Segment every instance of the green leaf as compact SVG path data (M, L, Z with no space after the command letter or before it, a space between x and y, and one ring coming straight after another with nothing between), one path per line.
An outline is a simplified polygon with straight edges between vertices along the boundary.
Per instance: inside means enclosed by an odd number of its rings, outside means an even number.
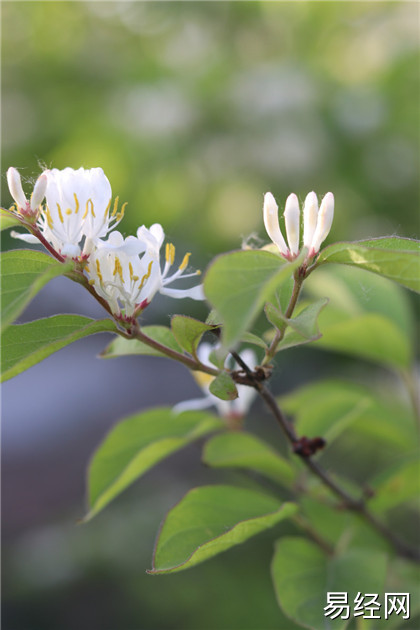
M420 492L420 464L418 455L409 458L388 470L370 482L370 486L374 489L374 497L370 500L369 505L373 510L381 512L394 508L404 502L414 498L419 502Z
M204 279L204 289L206 296L221 318L223 323L222 340L225 347L233 347L247 330L259 313L267 300L271 299L275 291L292 276L294 271L302 263L302 255L291 263L284 262L280 257L267 251L255 250L248 250L225 254L218 257L209 268Z
M283 338L278 347L278 351L291 347L315 341L321 337L318 325L318 318L321 311L328 303L328 298L323 298L298 309L298 313L295 317L288 319L277 309L272 304L266 304L265 311L268 319L275 327L282 329L287 323L287 328Z
M169 512L161 528L155 549L153 561L153 569L148 573L169 573L189 568L226 550L273 526L280 521L293 515L298 507L291 503L281 503L272 497L253 490L225 485L213 485L193 489Z
M9 228L14 227L21 224L21 223L17 217L1 208L0 209L0 231L2 231Z
M195 411L188 411L178 415L173 414L170 408L161 407L133 415L119 422L110 432L93 456L88 473L89 495L89 511L84 520L89 520L100 511L134 481L161 460L200 437L216 430L224 428L225 424L209 412Z
M337 263L359 267L386 277L416 292L420 292L420 256L420 242L411 239L396 237L389 237L361 241L336 243L328 246L321 252L316 264L321 265L325 263Z
M241 340L244 343L252 344L262 348L265 350L267 349L267 345L265 341L263 339L256 335L252 333L248 332L245 332Z
M203 451L203 463L215 467L237 467L255 471L273 480L289 487L295 477L295 473L290 463L272 448L254 435L242 431L225 433L212 437L205 445Z
M320 314L319 323L322 337L315 342L315 346L360 357L377 362L387 364L395 368L407 368L412 361L413 347L412 335L413 321L407 296L399 286L385 279L356 269L344 268L320 270L317 274L312 274L305 285L307 290L315 296L326 294L331 296L330 305Z
M323 551L313 543L302 538L292 537L284 537L277 542L271 569L276 596L280 607L287 616L304 627L316 630L344 629L352 618L352 608L357 594L374 593L382 596L384 590L387 560L386 554L377 550L353 548L333 557L327 557ZM347 593L350 610L349 620L338 618L334 620L324 615L324 608L327 604L327 592Z
M7 380L26 370L62 348L79 339L100 332L117 332L116 323L109 319L96 321L89 318L76 315L57 315L28 323L13 325L2 332L1 337L2 352L1 357L1 382Z
M140 341L135 339L131 340L122 337L118 337L110 343L100 355L101 357L106 359L129 355L134 355L165 356L164 354ZM182 353L182 349L176 340L172 332L168 327L158 325L144 326L142 330L146 335L167 348Z
M180 315L174 315L171 320L171 329L174 336L179 345L190 354L195 355L199 343L204 333L211 330L216 327L213 325L204 323L191 317Z
M2 292L1 315L1 328L3 329L15 320L31 300L52 278L64 274L73 268L73 262L60 263L44 253L31 250L13 250L1 253L1 270Z
M209 388L210 392L217 397L222 400L228 401L229 400L233 400L237 398L238 394L236 386L234 382L227 372L221 371L211 382Z

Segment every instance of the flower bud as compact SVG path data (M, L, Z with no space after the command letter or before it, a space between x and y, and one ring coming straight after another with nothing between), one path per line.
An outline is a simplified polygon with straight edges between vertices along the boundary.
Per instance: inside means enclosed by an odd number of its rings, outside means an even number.
M322 243L327 236L331 228L334 214L334 197L332 193L328 192L323 199L319 210L317 224L310 250L310 255L315 255L319 250Z
M287 197L284 214L287 237L290 251L293 255L297 255L299 251L299 234L300 212L299 203L296 195L293 193Z
M18 209L26 210L27 205L27 201L22 187L20 174L14 167L10 167L7 172L7 180L10 193L17 205Z
M269 237L278 248L281 254L288 256L289 252L285 241L280 230L278 214L278 206L272 194L269 191L264 197L263 215L265 228Z
M44 199L47 185L47 175L44 171L38 178L35 184L33 192L31 196L30 206L32 211L36 211Z
M315 231L317 223L318 215L318 200L315 192L310 192L307 196L305 200L303 211L304 219L304 224L303 245L309 249L312 243L313 238Z

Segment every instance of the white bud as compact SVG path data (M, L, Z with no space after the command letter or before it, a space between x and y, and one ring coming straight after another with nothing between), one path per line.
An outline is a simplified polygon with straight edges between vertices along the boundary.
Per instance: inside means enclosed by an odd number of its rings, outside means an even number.
M20 174L14 167L10 167L7 172L7 180L10 193L19 208L26 209L27 201L22 187Z
M297 196L293 193L287 197L284 214L287 237L290 251L293 255L297 255L299 251L300 208Z
M37 209L44 199L47 185L47 175L44 171L38 178L35 184L33 192L31 196L30 206L32 211L36 211Z
M304 220L304 224L303 245L309 249L312 243L313 238L315 231L317 223L318 215L318 200L315 192L310 192L306 197L303 210Z
M265 228L269 237L276 245L281 253L286 256L289 254L288 248L280 230L278 214L278 206L272 194L269 192L265 194L264 199L263 215Z
M310 250L310 255L316 254L319 250L322 243L327 236L331 228L334 214L334 195L330 192L324 196L318 214L318 219L316 228Z

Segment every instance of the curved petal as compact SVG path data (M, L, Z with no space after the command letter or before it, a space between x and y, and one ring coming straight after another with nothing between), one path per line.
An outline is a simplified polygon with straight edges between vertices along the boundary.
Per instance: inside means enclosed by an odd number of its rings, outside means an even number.
M176 289L162 288L159 290L161 294L163 294L173 298L179 299L183 298L188 297L195 300L204 300L205 298L203 290L203 286L201 284L193 288L187 289Z
M35 244L40 244L40 240L35 236L31 234L21 233L15 232L17 231L11 230L10 235L14 238L19 239L28 243Z

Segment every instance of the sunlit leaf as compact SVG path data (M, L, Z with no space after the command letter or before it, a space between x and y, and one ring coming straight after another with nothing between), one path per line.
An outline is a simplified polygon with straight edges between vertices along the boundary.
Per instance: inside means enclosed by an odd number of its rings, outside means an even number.
M71 261L67 263L60 263L44 253L31 250L13 250L1 253L1 282L2 286L1 317L1 324L2 330L15 320L31 300L52 278L64 274L72 269L73 265Z
M215 485L196 488L190 491L168 514L161 528L154 553L153 568L150 573L169 573L189 568L226 550L273 526L280 521L293 515L298 508L292 503L282 503L267 495L253 490L224 485Z
M9 326L1 335L1 344L2 348L1 359L1 381L7 380L26 370L62 348L79 339L100 332L116 332L117 328L115 323L109 319L95 321L91 319L77 315L58 315L27 323Z
M326 263L339 263L359 267L389 278L416 292L420 292L420 242L407 238L391 237L360 241L335 243L322 250L317 261L317 266Z
M255 471L275 481L288 486L293 482L295 475L293 468L289 462L272 448L254 435L243 431L239 432L229 432L217 435L208 440L203 450L203 462L214 467L225 467L229 468L236 467Z
M387 560L386 554L377 550L353 548L329 558L315 543L302 538L292 537L284 537L277 542L271 569L275 592L280 607L289 618L305 627L314 630L344 630L352 617L354 599L359 594L371 593L382 594L384 590ZM350 609L349 620L342 619L340 614L335 621L324 614L324 609L327 605L327 592L347 593Z
M88 520L100 511L134 481L157 463L172 453L182 448L199 437L225 427L221 420L208 412L196 411L189 411L176 415L172 413L170 408L161 407L133 415L119 422L110 432L96 451L91 462L88 473L89 495L89 511L84 520Z
M138 355L161 356L166 356L158 350L136 339L126 339L122 337L118 337L110 343L100 355L103 358L114 358L127 355ZM147 336L169 349L182 353L182 349L176 340L171 330L167 327L159 325L144 326L142 330Z
M179 345L190 354L195 354L198 345L204 333L213 329L215 326L204 323L191 317L180 315L174 315L171 320L171 329L174 336Z
M218 257L211 265L205 277L204 284L204 289L206 296L221 318L223 323L222 338L223 344L227 347L234 346L247 330L263 307L265 302L271 298L276 290L293 275L294 270L302 263L301 256L291 263L284 262L280 257L267 251L255 250L248 250L225 254Z
M0 208L0 231L2 231L6 229L20 225L20 223L19 219L15 216L7 212Z

